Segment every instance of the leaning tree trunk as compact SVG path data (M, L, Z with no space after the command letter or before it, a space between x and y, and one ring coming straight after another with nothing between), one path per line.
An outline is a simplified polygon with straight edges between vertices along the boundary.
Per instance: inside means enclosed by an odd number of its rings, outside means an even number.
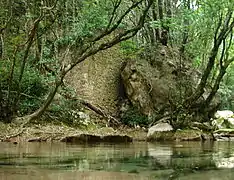
M196 89L195 93L185 100L184 104L183 104L185 108L189 108L190 107L194 104L196 104L198 99L202 96L205 90L204 90L207 84L208 79L212 70L213 69L215 64L215 60L217 56L218 52L222 42L226 40L227 36L230 35L234 26L234 18L232 18L233 11L228 11L228 12L224 21L224 23L222 23L222 19L220 19L219 23L214 36L214 44L209 57L208 63L204 72L203 73L201 80L197 88Z
M28 123L32 120L36 119L42 115L51 103L53 101L54 97L55 96L58 89L62 83L63 81L63 77L59 78L59 80L57 80L54 86L50 91L49 95L48 95L46 100L40 108L33 113L29 115L23 116L25 117L18 117L14 119L14 123L18 124L22 124L23 125Z
M227 68L231 60L231 59L227 61L223 66L221 62L219 64L220 70L215 83L211 91L206 99L204 100L201 98L204 93L208 83L209 78L213 69L215 65L215 62L221 46L221 43L225 41L227 37L231 35L234 25L234 18L232 17L233 11L229 10L226 15L225 19L220 18L216 30L214 34L214 39L213 48L211 49L207 64L200 81L198 85L193 94L182 102L182 106L176 107L172 114L172 122L180 128L184 126L188 127L191 120L200 121L209 120L212 114L217 107L218 104L211 105L212 100L215 96L219 88L220 83L224 76ZM186 116L181 116L181 114L186 114ZM226 52L225 57L227 54L227 50Z
M204 106L208 106L210 104L218 90L221 82L226 72L226 70L230 64L234 61L234 57L233 57L227 61L224 66L221 66L220 71L217 77L214 85L211 92L207 98L204 104L206 105Z

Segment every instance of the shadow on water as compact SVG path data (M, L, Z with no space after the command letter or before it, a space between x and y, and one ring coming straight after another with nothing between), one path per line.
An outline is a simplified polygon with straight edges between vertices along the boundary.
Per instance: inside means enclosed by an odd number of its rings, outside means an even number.
M203 180L234 179L234 143L229 142L208 142L204 143L198 142L177 142L173 143L141 143L119 144L93 144L81 145L61 143L28 143L15 145L10 143L0 143L0 179L7 180L22 179L29 180L36 179L50 180L73 179L84 179L88 180L99 179L143 179L182 179L199 179Z

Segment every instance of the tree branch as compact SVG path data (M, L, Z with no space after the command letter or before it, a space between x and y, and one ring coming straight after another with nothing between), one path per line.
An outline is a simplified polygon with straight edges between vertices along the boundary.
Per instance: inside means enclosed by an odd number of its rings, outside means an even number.
M107 26L106 29L107 31L109 29L111 25L116 14L115 14L117 10L121 4L121 1L123 0L116 0L116 3L112 3L114 4L113 12L112 10L111 17Z
M125 17L129 14L132 9L136 8L139 4L143 2L143 0L141 0L137 2L133 4L131 4L133 5L129 7L117 21L110 29L108 29L100 35L95 38L94 38L93 42L95 42L110 34L115 30L116 30Z

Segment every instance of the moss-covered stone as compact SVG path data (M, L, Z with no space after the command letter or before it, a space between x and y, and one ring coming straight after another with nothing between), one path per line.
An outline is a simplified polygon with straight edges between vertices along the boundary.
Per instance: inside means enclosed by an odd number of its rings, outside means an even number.
M154 134L147 138L147 141L173 141L174 139L174 132L170 131L166 131L168 132L155 132Z
M146 139L149 141L175 141L173 140L180 141L201 141L210 140L214 140L214 139L211 133L205 132L200 131L200 130L187 129L185 130L178 130L175 132L171 131L165 132L156 132L149 138Z
M174 135L174 139L178 141L198 141L202 140L202 132L198 130L193 130L187 129L189 130L177 130Z

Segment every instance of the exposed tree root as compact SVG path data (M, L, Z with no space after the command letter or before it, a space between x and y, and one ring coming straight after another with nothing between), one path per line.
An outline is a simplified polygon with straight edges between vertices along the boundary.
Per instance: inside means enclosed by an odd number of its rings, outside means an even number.
M77 100L82 104L87 107L91 110L105 118L107 118L109 124L112 124L117 125L121 124L118 120L103 110L103 108L99 105L98 105L99 107L96 106L87 101L79 99L75 99Z

